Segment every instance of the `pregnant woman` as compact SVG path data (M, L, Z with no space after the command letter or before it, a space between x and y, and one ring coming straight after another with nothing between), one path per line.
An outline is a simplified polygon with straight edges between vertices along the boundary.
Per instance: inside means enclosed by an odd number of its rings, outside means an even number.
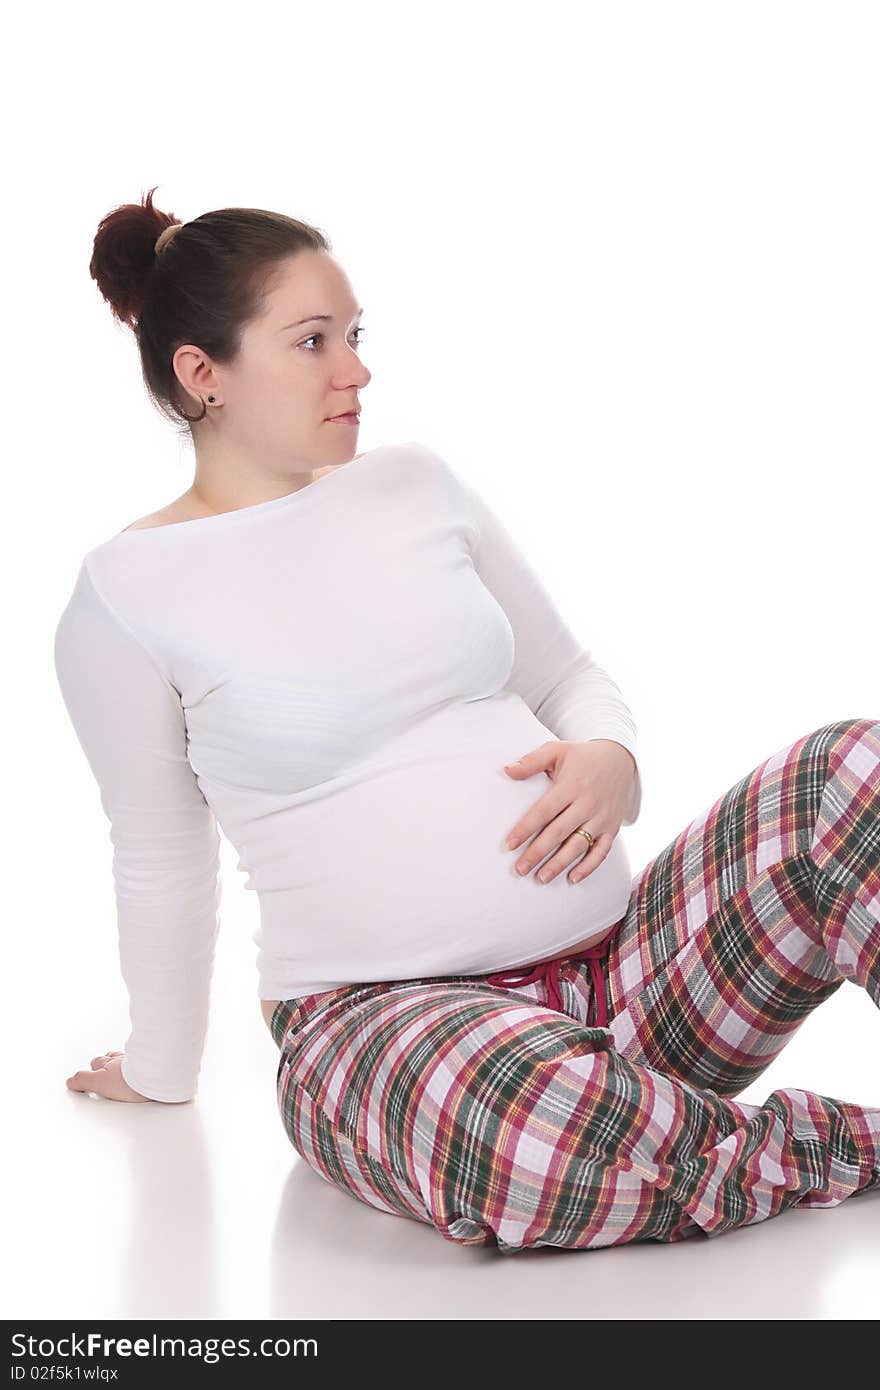
M880 721L855 717L816 728L761 761L634 876L619 831L637 819L643 795L635 726L617 684L575 639L512 538L474 487L429 446L394 442L356 454L362 389L371 381L359 352L361 309L322 232L288 216L251 208L222 208L183 224L154 208L151 190L142 202L117 208L99 224L90 271L117 318L134 329L150 399L194 439L195 476L186 493L87 552L54 636L60 690L111 821L121 963L133 1024L124 1049L96 1056L66 1084L119 1101L177 1103L194 1097L206 1033L220 899L218 826L234 846L260 907L257 960L261 1006L279 1052L276 1095L289 1142L318 1175L380 1211L429 1223L448 1240L514 1251L542 1245L586 1249L639 1240L670 1242L762 1221L791 1206L829 1207L880 1183L880 1110L789 1087L756 1106L734 1100L777 1056L811 1010L852 979L880 1006Z

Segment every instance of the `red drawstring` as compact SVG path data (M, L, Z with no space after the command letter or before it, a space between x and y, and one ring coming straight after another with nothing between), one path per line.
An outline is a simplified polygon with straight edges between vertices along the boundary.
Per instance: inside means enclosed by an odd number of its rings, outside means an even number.
M560 1011L563 1007L559 974L560 967L568 961L584 959L589 961L592 976L597 1026L607 1027L609 1022L604 978L600 962L606 955L616 927L605 938L587 949L565 956L556 957L509 971L497 972L484 977L488 983L506 986L526 984L542 978L546 983L550 1006Z

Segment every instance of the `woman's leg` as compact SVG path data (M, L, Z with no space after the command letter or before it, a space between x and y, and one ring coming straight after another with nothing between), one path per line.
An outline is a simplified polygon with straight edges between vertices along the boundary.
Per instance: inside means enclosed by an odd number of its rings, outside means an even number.
M622 1055L726 1096L735 1096L762 1073L812 1010L848 980L863 986L880 1008L880 721L846 720L821 727L769 757L722 796L648 864L634 880L627 914L612 938L606 960L609 1023L616 1048Z
M571 961L562 972L566 1013L547 1008L541 981L507 989L470 976L349 987L299 1004L280 1004L272 1029L281 1049L277 1089L285 1128L295 1147L319 1174L376 1208L431 1223L449 1240L514 1250L543 1245L585 1249L638 1240L672 1241L764 1220L791 1205L831 1205L880 1182L880 1111L793 1090L776 1091L761 1108L721 1098L765 1067L807 1012L847 976L878 994L877 724L854 720L818 732L755 770L640 873L609 959L610 1029L585 1027L591 989L586 963ZM807 880L780 866L796 859ZM698 952L704 964L681 973ZM774 782L780 814L772 815Z
M705 1100L696 1106L689 1092L672 1091L665 1099L673 1108L656 1151L640 1150L646 1173L654 1162L660 1175L673 1137L679 1175L666 1188L708 1234L761 1220L791 1206L833 1206L860 1190L880 1184L880 1110L789 1087L775 1090L762 1105L722 1103L756 1079L776 1057L809 1013L848 979L864 987L880 1007L880 722L863 719L825 725L771 756L718 800L635 877L628 912L611 941L606 963L609 1023L615 1051L629 1061L702 1089Z
M489 1245L511 1252L535 1245L586 1248L630 1240L672 1240L698 1230L666 1195L646 1181L624 1154L649 1117L630 1104L650 1074L607 1051L607 1034L508 988L483 984L478 977L440 977L338 990L305 1013L294 1002L280 1004L272 1025L281 1049L276 1088L284 1127L295 1149L321 1177L378 1210L431 1224L450 1242Z

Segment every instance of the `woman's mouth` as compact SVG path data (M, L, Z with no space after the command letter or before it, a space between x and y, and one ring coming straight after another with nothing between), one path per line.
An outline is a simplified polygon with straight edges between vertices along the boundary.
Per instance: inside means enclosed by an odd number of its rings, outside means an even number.
M357 425L359 421L359 415L356 411L350 413L330 418L328 422L350 425Z

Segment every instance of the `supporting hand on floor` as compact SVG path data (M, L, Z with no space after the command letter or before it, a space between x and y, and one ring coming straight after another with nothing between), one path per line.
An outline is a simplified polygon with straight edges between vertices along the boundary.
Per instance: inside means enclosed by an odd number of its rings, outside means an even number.
M81 1070L68 1077L66 1083L68 1089L85 1092L93 1092L111 1100L130 1102L144 1102L150 1100L130 1087L123 1077L121 1070L121 1063L124 1053L119 1051L112 1051L93 1058L90 1064L90 1070Z

